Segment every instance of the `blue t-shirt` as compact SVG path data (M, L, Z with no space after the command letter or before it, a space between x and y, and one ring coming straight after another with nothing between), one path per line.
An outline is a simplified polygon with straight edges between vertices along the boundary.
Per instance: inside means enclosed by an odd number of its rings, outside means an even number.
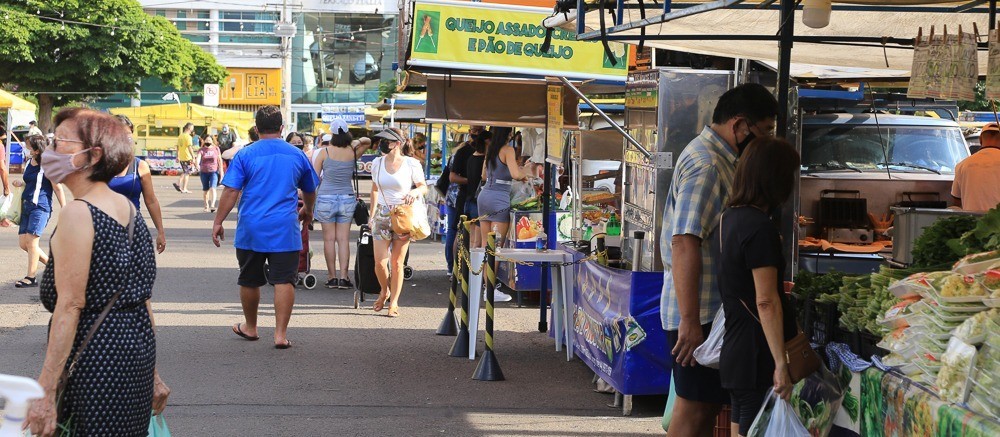
M234 244L236 248L266 253L299 251L302 247L301 236L298 221L298 203L297 188L308 194L316 191L318 181L308 159L303 152L281 139L262 139L240 150L233 158L222 182L224 186L243 191L240 200L237 226Z
M38 165L34 165L31 161L27 161L23 171L24 189L22 196L22 200L33 204L34 196L37 189L38 195L37 207L42 210L51 212L52 208L53 185L47 177L44 177L44 173L40 172L41 167ZM39 181L41 184L39 190Z

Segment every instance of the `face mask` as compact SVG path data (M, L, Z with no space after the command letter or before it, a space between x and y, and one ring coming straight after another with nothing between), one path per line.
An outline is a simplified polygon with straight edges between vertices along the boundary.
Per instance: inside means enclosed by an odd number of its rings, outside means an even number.
M750 129L750 125L747 121L747 134L745 138L736 145L738 151L738 155L742 155L747 146L757 137Z
M390 142L388 140L384 140L380 142L379 147L380 152L384 154L388 154L393 150L390 146Z
M54 184L62 183L66 177L84 168L75 166L73 162L74 157L78 155L89 151L89 149L85 149L78 152L70 154L65 154L59 153L53 150L44 150L41 157L41 166L47 178Z

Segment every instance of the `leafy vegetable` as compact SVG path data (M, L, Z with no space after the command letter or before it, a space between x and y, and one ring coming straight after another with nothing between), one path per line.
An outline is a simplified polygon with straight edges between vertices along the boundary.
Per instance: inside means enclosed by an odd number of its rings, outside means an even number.
M978 220L974 228L966 232L960 239L962 246L967 249L966 253L972 253L996 250L1000 249L1000 206L990 210Z
M970 237L968 243L962 241L964 236L978 227L978 221L976 217L970 216L954 216L940 219L930 226L924 229L923 233L915 240L912 252L914 267L924 268L946 263L950 264L957 261L963 256L972 252L968 244L979 240L979 237ZM1000 223L1000 215L995 218ZM995 232L1000 232L999 225Z

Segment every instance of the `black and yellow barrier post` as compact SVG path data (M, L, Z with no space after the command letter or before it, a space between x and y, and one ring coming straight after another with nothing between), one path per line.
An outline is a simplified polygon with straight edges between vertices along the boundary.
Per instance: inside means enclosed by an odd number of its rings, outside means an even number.
M484 270L487 294L485 332L485 351L472 378L483 381L501 381L505 379L494 352L494 292L496 285L496 274L495 269L497 244L496 244L496 233L491 232L488 237L487 242L486 258Z
M466 215L460 217L460 238L458 254L454 261L459 264L457 282L461 290L461 310L459 327L456 339L449 353L450 357L468 357L469 351L469 329L468 322L469 302L468 273L470 266L469 235L469 226Z
M460 264L457 260L458 256L456 256L456 260L453 264L452 277L450 288L448 309L436 332L436 335L445 336L456 336L458 331L457 321L455 317L456 302L459 284L460 270Z
M607 266L608 262L606 246L605 235L601 235L597 236L596 243L596 254L597 258L596 260L599 264L603 266Z

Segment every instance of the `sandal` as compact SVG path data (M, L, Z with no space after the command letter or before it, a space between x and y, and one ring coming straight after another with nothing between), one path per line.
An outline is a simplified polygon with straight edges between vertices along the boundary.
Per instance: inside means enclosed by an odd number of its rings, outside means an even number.
M394 318L399 317L399 307L395 305L390 305L390 306L387 313L387 317Z
M15 288L28 288L38 286L36 277L30 277L26 276L21 280L14 283Z
M381 293L374 303L372 309L376 312L381 312L384 308L385 304L388 299L388 296L383 297L383 296Z

